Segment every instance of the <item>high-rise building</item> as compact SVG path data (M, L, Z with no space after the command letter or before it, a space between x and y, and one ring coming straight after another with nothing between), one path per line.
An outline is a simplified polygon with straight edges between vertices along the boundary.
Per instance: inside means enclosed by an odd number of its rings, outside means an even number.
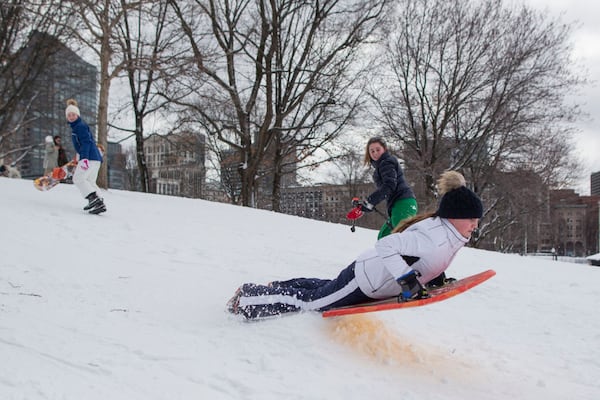
M103 156L104 161L107 165L108 187L115 189L127 190L129 187L126 170L126 157L122 150L121 144L109 141L107 144L107 154Z
M590 179L590 194L593 196L600 196L600 171L591 174Z
M32 145L31 150L19 161L19 168L23 178L34 178L40 176L43 172L44 148L44 140L46 136L60 135L68 158L73 158L75 154L71 140L71 130L65 118L66 99L73 98L78 102L82 117L94 132L96 125L97 97L97 71L96 67L86 62L77 54L65 46L56 38L50 35L38 32L33 32L31 41L41 41L49 47L55 49L46 61L31 90L23 96L23 110L29 109L28 117L16 137L15 145L24 148ZM22 52L23 58L28 56L27 47ZM25 105L30 102L29 108Z

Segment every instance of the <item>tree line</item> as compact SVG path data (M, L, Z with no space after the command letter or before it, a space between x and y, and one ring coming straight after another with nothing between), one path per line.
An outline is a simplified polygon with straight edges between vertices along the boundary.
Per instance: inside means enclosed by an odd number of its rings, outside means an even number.
M231 0L67 1L11 0L0 3L0 156L29 114L22 94L51 48L31 49L26 66L18 55L34 29L51 34L99 67L98 142L106 146L109 130L133 135L141 190L148 191L149 180L144 151L144 137L151 133L191 132L206 135L210 161L217 166L233 158L238 164L235 180L242 184L229 191L232 202L255 207L261 181L269 178L271 209L279 211L282 178L292 163L310 170L327 161L343 171L339 179L348 183L366 176L354 170L368 136L383 135L403 160L407 172L419 178L414 187L419 201L430 206L436 202L435 179L445 169L459 169L472 187L487 201L484 234L497 234L544 205L535 190L568 184L577 170L572 141L574 123L582 113L568 98L587 80L572 64L571 37L574 26L528 7L499 0L308 0ZM541 185L521 186L514 183L534 175ZM100 173L100 185L106 186L106 166ZM125 88L114 94L115 84Z

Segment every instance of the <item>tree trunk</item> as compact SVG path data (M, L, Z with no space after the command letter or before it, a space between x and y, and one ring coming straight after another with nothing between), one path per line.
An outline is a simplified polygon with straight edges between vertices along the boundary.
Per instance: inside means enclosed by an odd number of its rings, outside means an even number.
M140 114L136 114L136 127L135 131L136 147L136 156L137 164L139 171L140 187L142 192L149 192L150 185L149 180L148 168L147 167L144 149L143 126L143 118Z
M111 55L109 39L106 35L101 44L101 51L100 62L101 66L100 71L100 87L97 120L97 139L98 143L103 145L108 152L107 142L108 120L108 103L111 80L109 72L109 62ZM107 172L108 160L108 155L104 154L104 161L101 166L97 180L98 186L105 189L108 188L108 176Z

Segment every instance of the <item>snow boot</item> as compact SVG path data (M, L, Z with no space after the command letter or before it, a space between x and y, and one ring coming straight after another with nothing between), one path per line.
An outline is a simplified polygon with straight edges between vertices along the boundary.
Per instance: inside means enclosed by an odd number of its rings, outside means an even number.
M235 314L239 314L239 304L240 298L242 294L241 289L241 287L236 290L236 291L234 295L227 303L227 308L229 312Z
M103 204L103 199L97 196L96 192L92 192L85 198L88 199L88 204L82 209L86 211L93 209L100 204Z
M453 282L457 280L456 279L451 277L446 277L445 272L442 272L440 275L430 281L426 284L426 287L430 289L438 288Z
M94 215L102 213L107 211L107 209L103 202L88 211L90 214L94 214Z

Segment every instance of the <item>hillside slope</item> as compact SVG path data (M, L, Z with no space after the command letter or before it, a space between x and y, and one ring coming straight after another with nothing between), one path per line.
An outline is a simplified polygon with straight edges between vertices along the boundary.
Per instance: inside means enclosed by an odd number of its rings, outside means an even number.
M80 210L85 203L73 185L60 185L47 193L34 190L30 181L0 179L0 244L0 399L152 400L157 399L376 399L595 399L600 393L600 320L597 309L600 302L600 268L463 248L447 273L457 278L491 268L498 273L493 279L456 298L427 307L328 319L316 313L306 313L249 324L225 312L225 302L242 282L263 282L300 276L332 277L375 241L376 231L359 229L353 234L347 225L325 223L259 210L197 200L111 190L103 193L109 212L95 217Z

